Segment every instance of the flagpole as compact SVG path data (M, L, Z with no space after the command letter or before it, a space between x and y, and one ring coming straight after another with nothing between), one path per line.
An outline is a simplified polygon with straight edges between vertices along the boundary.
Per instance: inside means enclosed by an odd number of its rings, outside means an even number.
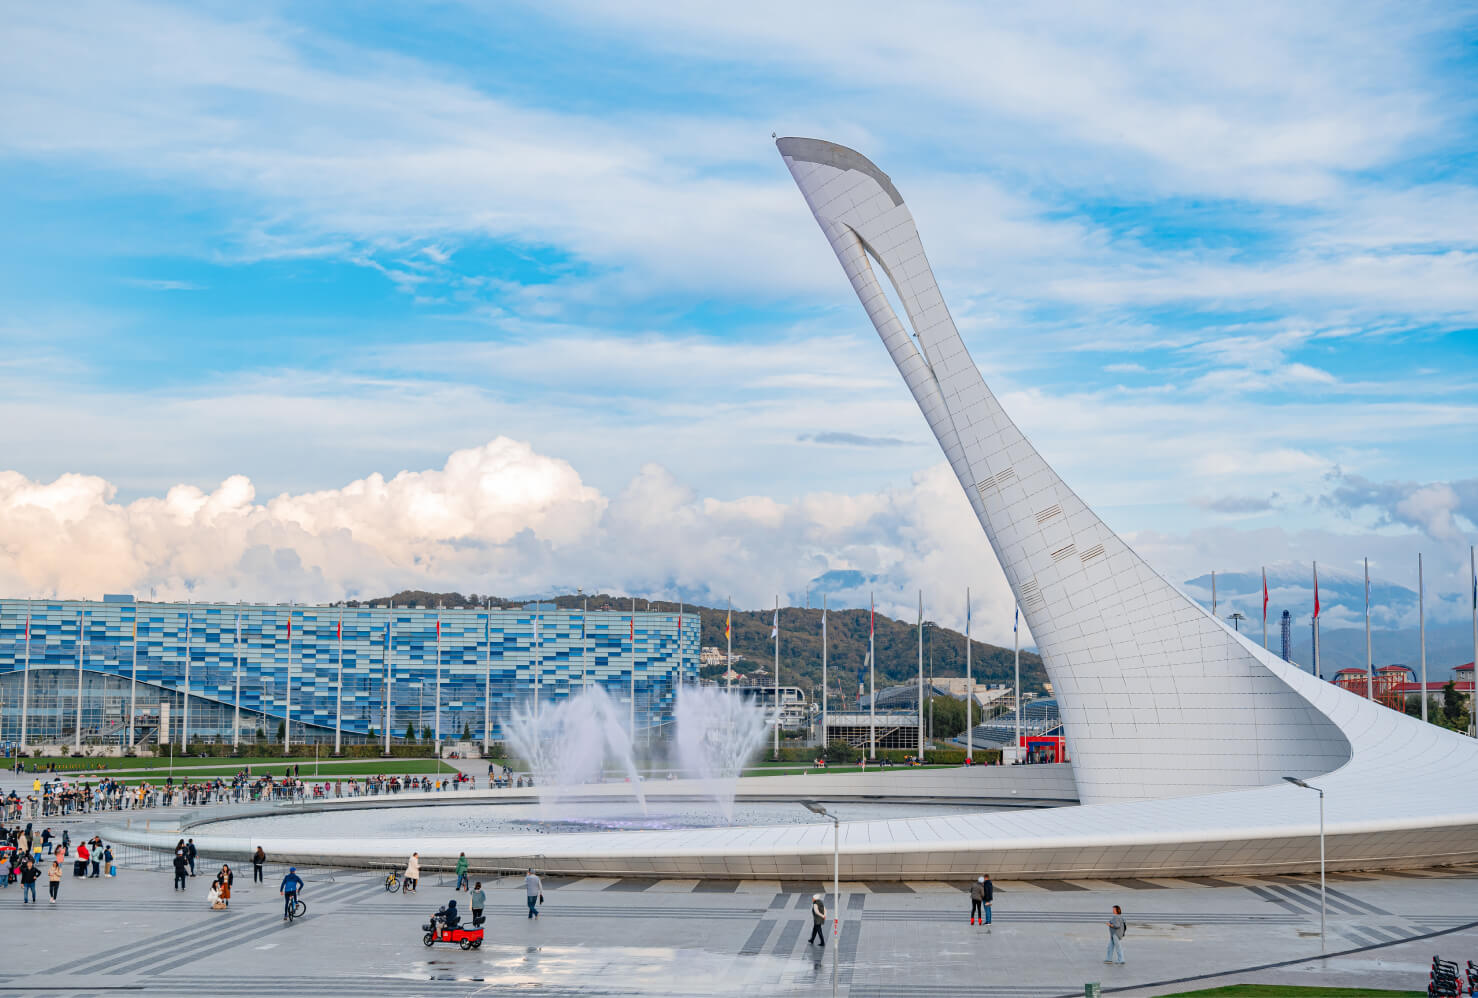
M392 628L393 604L387 604L389 615L386 622L383 658L384 673L383 692L384 707L383 722L384 754L390 756L393 691L393 677L391 661L392 653Z
M290 748L291 702L292 635L292 612L290 607L287 612L287 633L288 651L286 667L286 686L283 747L285 756Z
M778 609L778 593L775 598L775 611L773 631L774 643L774 690L775 700L774 757L778 761L779 739L781 720L779 646Z
M435 617L436 633L436 664L433 735L435 752L438 760L441 756L441 703L442 681L441 626L441 608L439 604Z
M128 726L128 740L130 749L134 747L136 736L135 726L136 710L137 676L138 644L137 603L133 609L133 617L131 651L132 660L131 665L129 717Z
M1365 628L1367 659L1367 698L1374 701L1373 684L1373 661L1371 637L1370 598L1370 584L1368 564L1368 558L1364 558L1364 568L1365 584L1364 588L1365 604Z
M240 652L241 638L241 621L240 614L238 611L235 617L235 639L233 643L234 663L234 684L233 751L239 747L240 722L240 670L241 656ZM135 631L135 657L136 655L136 629Z
M925 724L924 720L925 706L923 656L923 633L922 590L918 591L918 625L917 629L918 649L918 720L917 761L922 765L925 743Z
M1318 594L1317 562L1313 562L1314 588L1314 613L1312 623L1312 673L1317 677L1321 674L1319 659L1319 618L1320 606Z
M1268 596L1268 592L1265 566L1262 570L1263 594L1262 620L1263 638L1263 646L1266 651L1268 645L1267 618Z
M1020 673L1019 615L1019 604L1014 607L1013 630L1014 656L1014 686L1013 695L1015 710L1015 741L1012 755L1014 761L1020 761L1021 755L1021 731L1022 711Z
M973 687L972 654L970 637L971 623L971 604L969 587L966 589L966 624L965 628L966 646L966 704L967 708L966 729L967 740L966 753L966 764L973 764L973 732L972 725Z
M1421 674L1420 681L1421 715L1423 722L1428 721L1426 651L1425 640L1424 601L1424 580L1422 555L1419 551L1419 618L1420 662Z
M828 723L827 654L827 594L823 593L822 624L822 664L823 668L822 683L822 718L821 741L823 753L828 743Z
M727 647L726 656L727 660L726 677L728 689L732 693L733 674L732 665L732 597L727 597L726 626L725 630Z
M343 621L343 613L341 609L337 627L337 656L336 707L335 740L334 756L340 756L342 747L341 738L342 704L343 654L343 637L342 633Z
M77 683L77 698L75 743L76 749L81 749L83 682L83 662L85 638L85 622L84 611L79 610L78 615Z
M634 632L636 601L634 596L631 601L631 614L629 619L630 661L629 721L631 736L634 743L636 735L636 654Z
M486 757L492 750L492 600L485 596L482 601L482 619L484 644L482 658L482 754ZM579 639L581 639L581 654L579 654L579 684L583 689L585 685L585 617L580 617L579 622Z
M1211 609L1214 618L1217 614L1216 572L1213 569L1211 573L1212 605Z
M588 631L587 627L588 609L588 597L584 597L582 605L582 657L581 688L583 692L587 685L588 679Z
M26 614L23 682L23 695L22 699L20 749L25 752L27 745L27 731L29 696L29 669L31 641L30 637L31 609L30 601L28 598Z
M185 614L185 641L184 652L185 656L184 669L184 697L182 715L181 747L188 755L188 714L190 682L190 657L191 617L188 605Z
M1478 565L1475 561L1474 546L1470 544L1470 570L1472 594L1472 623L1474 658L1473 687L1470 697L1470 703L1472 715L1472 734L1478 738Z
M870 592L870 627L868 660L869 664L869 684L870 688L869 723L870 734L869 747L869 758L876 759L876 708L875 697L876 693L875 680L875 603Z

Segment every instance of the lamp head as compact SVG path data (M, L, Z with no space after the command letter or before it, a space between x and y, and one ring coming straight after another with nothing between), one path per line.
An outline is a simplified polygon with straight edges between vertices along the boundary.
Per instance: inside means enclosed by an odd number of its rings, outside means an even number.
M1284 776L1283 779L1288 782L1297 786L1307 789L1314 789L1303 780L1292 776Z
M803 800L799 802L808 810L818 815L829 816L829 814L825 807L816 801L812 800Z

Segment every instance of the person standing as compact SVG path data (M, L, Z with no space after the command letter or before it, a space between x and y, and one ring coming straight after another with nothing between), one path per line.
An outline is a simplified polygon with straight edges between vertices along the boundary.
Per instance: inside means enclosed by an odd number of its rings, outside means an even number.
M470 897L470 908L472 915L472 924L475 929L483 923L483 913L485 905L485 895L480 881L473 886Z
M1122 948L1122 940L1127 931L1127 926L1119 905L1113 905L1113 917L1106 924L1109 929L1109 941L1104 964L1110 964L1123 965L1125 961Z
M191 837L187 842L185 849L186 856L188 860L189 870L189 877L196 877L196 872L195 868L198 851L196 846Z
M969 892L971 905L970 914L970 925L984 924L985 877L981 876L971 886Z
M258 844L252 857L253 875L253 883L262 883L264 879L263 872L264 865L266 861L266 855L264 849Z
M539 916L538 903L542 901L542 882L531 867L527 872L525 880L528 910L528 918L535 919Z
M104 875L110 879L116 875L116 871L114 863L114 854L110 845L105 845L103 855Z
M20 878L23 889L23 903L36 903L36 882L39 876L39 871L31 857L27 856L20 870Z
M188 861L183 850L177 850L173 861L174 877L174 889L178 891L185 890L188 873Z
M826 918L826 909L822 895L818 893L813 895L811 907L811 913L813 920L813 929L807 945L811 945L819 940L821 946L825 947L825 939L824 926Z
M217 878L219 889L220 898L224 905L229 906L232 885L234 880L234 875L228 864L223 864Z
M404 875L403 893L411 893L415 892L420 871L419 854L413 852L407 864Z
M983 923L987 928L987 933L991 932L993 892L993 883L988 873L981 877L983 889Z
M62 877L62 863L60 858L54 858L48 873L50 900L50 904L55 904L58 897L59 888Z
M465 852L461 852L455 868L457 880L455 890L460 891L468 889L469 879L468 875L469 865Z

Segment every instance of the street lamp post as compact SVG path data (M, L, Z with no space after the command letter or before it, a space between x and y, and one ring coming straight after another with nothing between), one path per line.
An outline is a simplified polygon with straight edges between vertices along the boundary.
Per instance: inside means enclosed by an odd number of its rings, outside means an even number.
M1299 787L1316 791L1319 796L1319 815L1321 921L1320 926L1321 950L1325 944L1326 915L1325 848L1324 791L1296 777L1284 776L1284 780Z
M801 800L802 805L810 811L833 821L834 866L833 889L833 957L837 956L835 947L839 937L839 916L840 906L839 883L839 817L827 810L825 806L813 800Z

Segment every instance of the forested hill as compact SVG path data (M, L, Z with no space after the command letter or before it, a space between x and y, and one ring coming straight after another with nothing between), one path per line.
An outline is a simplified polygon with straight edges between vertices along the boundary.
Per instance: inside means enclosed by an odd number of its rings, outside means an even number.
M782 606L779 613L781 682L816 690L821 678L821 610ZM868 610L830 610L827 615L829 680L834 691L843 680L847 694L856 694L857 672L865 667L869 633ZM916 679L918 666L917 623L897 620L879 614L876 618L876 646L879 688ZM770 633L773 610L737 611L733 612L733 647L738 672L751 673L762 666L768 674L773 671L774 648ZM964 637L960 632L925 623L925 673L929 672L931 655L935 677L964 676L965 664ZM519 607L531 601L448 593L405 591L390 597L354 602L350 605L383 605L459 608L476 606ZM972 672L980 683L1011 683L1013 667L1013 650L975 641L972 650ZM576 609L587 599L592 610L630 610L631 598L601 594L546 597L541 601ZM687 606L684 612L698 612L702 618L702 644L724 648L724 609ZM1022 681L1027 690L1040 690L1045 674L1037 654L1021 653ZM677 611L677 603L639 599L634 602L637 610Z

